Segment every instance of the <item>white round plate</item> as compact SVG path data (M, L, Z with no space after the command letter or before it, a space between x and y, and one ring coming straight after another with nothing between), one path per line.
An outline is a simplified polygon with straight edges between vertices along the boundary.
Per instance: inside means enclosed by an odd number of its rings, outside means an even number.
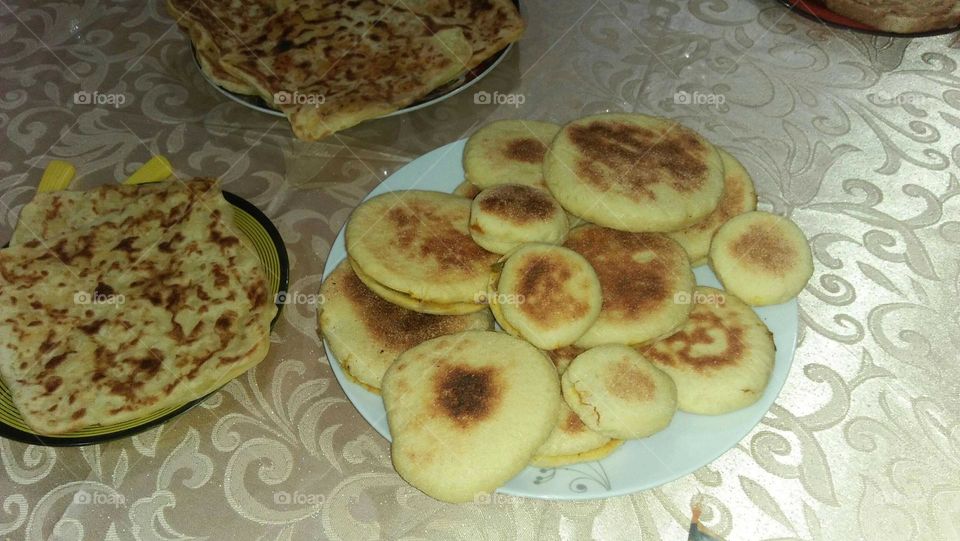
M384 115L378 118L386 118L415 111L435 104L450 98L462 92L486 76L502 62L514 45L511 43L478 66L433 91L425 97L405 107ZM208 76L201 67L194 48L193 54L195 63L203 78L218 91L231 100L251 109L277 117L284 118L285 116L282 112L272 108L260 97L236 93L228 90L219 85Z
M621 495L655 487L688 474L711 462L738 443L758 424L775 400L787 377L794 353L798 321L798 311L796 299L779 305L756 308L756 312L773 334L777 350L775 364L769 384L760 400L750 407L723 415L707 416L677 412L668 428L648 438L628 441L612 454L600 461L573 465L553 469L528 467L498 491L504 494L547 499L589 499ZM367 199L388 191L415 189L451 192L464 178L461 162L465 139L436 149L411 162L390 176L367 195ZM324 343L331 368L347 396L366 420L385 438L391 439L381 398L352 382L342 371L332 352ZM343 228L333 245L324 270L324 279L346 256ZM720 287L719 282L707 266L694 269L698 284Z

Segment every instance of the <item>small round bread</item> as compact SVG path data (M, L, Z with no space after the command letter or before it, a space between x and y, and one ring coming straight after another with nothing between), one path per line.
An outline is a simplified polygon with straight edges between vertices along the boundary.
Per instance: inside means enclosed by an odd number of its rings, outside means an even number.
M683 230L668 233L667 235L679 243L687 252L693 266L706 265L711 241L715 232L727 221L737 215L757 209L757 197L752 178L740 162L725 150L717 147L722 159L724 168L724 191L717 208L704 219Z
M544 122L525 120L502 120L490 123L477 130L468 140L464 149L463 162L466 180L482 189L505 183L517 184L543 185L543 163L545 154L552 140L559 130L560 126Z
M571 250L557 246L539 243L528 243L504 257L501 271L491 277L488 301L497 321L508 333L523 338L539 348L549 350L572 344L596 321L601 309L602 297L600 283L595 272L586 259Z
M755 211L739 215L725 223L716 233L711 243L710 254L710 265L726 289L747 303L756 306L778 304L793 298L803 289L813 273L813 263L808 241L797 225L787 218L761 211Z
M592 430L586 426L580 418L565 402L561 401L557 423L550 435L531 460L531 464L538 467L556 467L583 462L600 460L611 453L622 444L622 440L613 439Z
M479 188L468 181L463 181L451 192L455 195L468 198L469 199L473 199L479 194L481 190Z
M714 146L693 130L667 119L635 114L602 114L579 119L564 126L551 145L544 164L544 175L549 189L564 208L592 223L616 229L637 232L651 231L660 232L679 230L700 221L716 208L723 190L723 168L720 156Z
M460 316L443 316L420 313L402 308L381 298L363 284L353 271L349 263L344 259L324 281L320 289L322 302L318 311L319 327L331 350L345 372L368 390L379 392L383 374L400 353L426 340L467 330L493 330L493 316L488 310Z
M354 210L346 226L346 250L361 277L417 301L439 304L474 304L476 312L484 309L483 298L490 271L498 256L481 248L469 236L469 217L471 201L466 198L438 192L409 190L385 193L365 201Z
M357 277L374 293L385 300L406 309L427 314L440 315L464 315L478 312L478 306L477 302L441 303L417 299L409 295L386 287L367 276L352 259L347 258Z
M772 334L751 308L732 294L713 288L700 286L692 298L694 305L688 321L679 331L664 339L637 349L647 358L669 375L676 384L680 411L699 414L722 414L743 408L756 402L764 392L774 365L776 350Z
M594 325L575 342L577 346L587 348L609 343L636 344L659 338L673 332L685 322L691 308L690 304L676 301L690 296L695 286L695 281L686 253L676 242L659 233L634 233L619 231L594 225L587 225L571 230L564 245L584 256L597 272L603 294L603 306L599 317Z
M492 492L520 472L551 433L556 423L561 397L557 373L547 357L528 343L503 333L469 331L427 341L401 354L384 375L382 394L392 441L391 454L395 469L404 480L433 498L452 503L472 501L479 492Z
M547 191L535 187L518 184L501 184L484 190L473 199L470 218L470 234L475 242L488 251L504 254L524 243L535 242L558 244L562 242L568 230L568 223L566 213Z
M550 350L546 350L545 352L554 364L557 369L558 373L562 375L572 361L579 355L585 351L585 349L572 345Z
M677 389L671 378L634 349L628 346L617 344L609 344L588 350L573 361L561 378L561 382L564 400L589 428L611 438L624 439L634 439L649 436L667 427L676 411L677 403Z

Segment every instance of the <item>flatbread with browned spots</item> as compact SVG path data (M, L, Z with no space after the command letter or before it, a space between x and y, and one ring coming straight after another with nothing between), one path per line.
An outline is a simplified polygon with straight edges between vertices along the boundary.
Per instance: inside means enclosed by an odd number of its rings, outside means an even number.
M433 498L453 503L471 501L479 494L492 492L520 472L548 437L555 425L561 398L557 372L545 355L526 342L503 333L468 331L427 341L401 354L384 375L382 391L392 441L391 454L395 469L403 479Z
M383 375L389 366L401 353L418 344L435 337L470 330L493 330L493 315L487 310L461 316L440 316L411 311L384 300L364 285L354 272L348 261L343 260L323 282L320 291L323 302L318 311L319 328L330 349L346 373L370 390L379 392Z
M95 205L78 195L42 196L23 216L50 216L50 223L24 230L34 237L0 251L0 295L6 300L0 307L0 373L25 421L40 434L61 434L89 426L119 423L204 396L261 361L268 350L270 323L277 310L259 259L233 231L232 208L224 199L216 181L202 179L131 188L114 186L94 190Z
M529 243L523 245L504 257L501 269L491 276L488 299L492 311L501 327L509 333L522 338L541 349L550 350L570 345L596 322L601 310L602 296L600 283L593 269L585 258L573 251L562 247L540 243Z
M485 250L474 242L468 232L471 201L465 198L438 192L409 190L385 193L364 202L353 211L345 229L345 243L348 254L361 276L412 299L439 304L473 305L476 312L485 309L484 298L491 267L500 256ZM404 306L416 310L415 306Z
M649 436L667 427L676 411L677 399L677 389L671 378L642 355L628 346L617 344L609 344L591 349L580 355L572 362L561 378L564 400L589 428L609 437L620 439L634 439Z
M524 27L518 11L509 0L490 0L480 3L469 0L438 0L323 2L297 0L242 2L235 0L168 0L168 9L194 42L203 71L219 84L241 93L256 94L287 116L297 137L308 140L319 139L368 119L378 117L406 106L474 67L520 37Z
M145 212L162 213L167 217L159 223L165 227L180 218L180 212L199 200L215 196L218 185L213 179L196 179L181 187L163 182L140 185L125 185L107 184L88 190L65 190L50 192L39 192L22 209L10 242L11 246L18 245L33 239L51 239L87 227L103 224L113 223L128 237L148 233L148 228L156 226L156 221L139 219Z
M545 122L526 120L502 120L489 123L478 130L469 138L464 149L463 162L466 180L482 189L502 184L521 184L544 187L543 167L544 159L549 145L560 129L558 125Z
M677 386L678 407L681 411L700 414L723 414L749 406L761 397L768 383L774 364L776 350L772 334L751 308L732 294L713 288L702 286L697 288L693 297L694 306L687 323L671 336L647 346L636 347L643 355L671 377Z
M693 130L671 120L636 114L603 114L581 118L565 125L551 145L544 164L544 176L550 191L566 210L593 223L620 230L640 232L649 231L661 232L678 230L700 221L716 208L723 190L723 169L720 156L713 145Z
M714 236L710 250L710 265L726 289L749 304L758 306L782 303L794 297L805 287L813 272L813 261L808 241L799 227L787 218L761 211L755 211L739 215L725 223Z
M558 244L563 241L569 228L566 212L547 191L535 187L519 184L502 184L484 190L473 199L470 220L470 234L477 244L492 252L504 254L524 243L535 242Z
M679 243L687 253L693 267L706 264L712 238L716 231L727 221L736 215L755 210L758 201L752 178L740 162L725 150L717 147L723 161L724 177L724 190L720 201L715 210L702 220L682 230L666 234Z
M577 346L586 348L608 343L637 344L664 336L674 331L685 322L691 307L687 300L695 287L695 280L685 252L676 242L661 234L624 232L593 225L585 225L571 231L564 245L584 256L596 270L603 294L603 306L597 321L576 342Z

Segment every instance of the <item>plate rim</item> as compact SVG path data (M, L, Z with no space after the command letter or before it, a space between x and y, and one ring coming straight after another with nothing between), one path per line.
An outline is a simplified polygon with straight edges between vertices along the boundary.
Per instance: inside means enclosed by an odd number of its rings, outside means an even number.
M793 298L780 306L786 305L795 324L784 336L788 350L785 354L782 379L774 389L773 375L777 369L776 363L771 374L771 380L765 392L772 392L769 404L737 439L728 445L724 444L721 449L706 462L672 470L660 480L647 485L637 484L607 489L602 492L567 492L535 493L508 488L506 484L497 488L496 492L510 496L555 501L583 501L627 495L659 487L688 475L697 470L714 462L742 442L763 420L780 395L793 367L799 333L799 310L797 299ZM379 194L400 189L391 185L391 180L409 167L423 167L428 171L435 169L451 153L459 160L467 139L464 138L438 147L415 158L395 171L365 194L357 205ZM325 338L320 335L328 363L346 397L371 429L389 442L389 430L384 435L351 398L353 389L369 394L373 394L355 384L343 371L339 361L330 349ZM348 219L341 227L331 246L324 263L322 279L326 278L342 260L333 261L333 252L340 245L345 253L344 235ZM519 478L531 470L538 471L561 470L568 466L545 468L529 465L510 481ZM642 445L646 439L630 440L623 445ZM588 464L602 462L622 449L618 449L602 460L583 463ZM414 186L406 189L434 190L424 187ZM695 415L677 411L678 415ZM698 269L707 267L694 267L694 273ZM422 160L422 164L413 165Z
M91 436L46 436L24 431L9 424L0 417L0 437L26 444L50 447L76 447L99 444L129 437L154 428L188 412L214 394L220 391L222 386L203 396L190 401L163 415L139 425L132 426L119 431ZM275 225L259 207L242 197L226 190L221 190L225 200L233 206L241 209L253 218L265 231L277 250L278 264L280 271L278 291L285 291L289 286L289 260L285 245L279 232ZM283 307L283 303L276 303L278 310L270 325L272 329L280 317Z

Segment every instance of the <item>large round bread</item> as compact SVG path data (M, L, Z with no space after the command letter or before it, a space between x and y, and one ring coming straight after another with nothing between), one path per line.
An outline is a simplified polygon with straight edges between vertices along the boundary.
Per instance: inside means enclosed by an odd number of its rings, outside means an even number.
M637 350L671 377L677 386L678 407L681 411L700 414L723 414L751 405L759 399L765 389L774 365L776 347L771 333L751 308L733 295L714 288L700 286L692 298L694 306L687 323L677 333Z
M717 208L702 220L682 230L666 234L679 243L686 251L693 267L706 264L712 237L717 230L727 221L736 215L755 210L758 201L752 178L740 162L726 151L718 147L723 162L724 172L724 191Z
M502 184L484 190L473 199L470 218L470 233L475 242L489 251L504 254L524 243L531 242L541 242L553 244L560 244L565 237L569 228L566 212L547 191L531 186L519 184Z
M561 399L557 372L546 356L528 343L503 333L471 331L428 340L403 353L388 370L383 379L382 393L392 440L391 454L395 469L405 480L431 497L448 502L471 502L478 494L492 492L520 472L547 438L555 426Z
M691 308L688 302L676 302L690 297L695 285L695 280L685 252L676 242L659 233L630 233L587 224L571 231L564 245L584 256L594 268L599 278L603 295L603 307L595 324L575 342L577 346L586 348L609 343L636 344L664 336L672 332L685 322Z
M347 254L363 274L383 286L419 300L442 304L474 303L480 311L491 267L499 257L481 248L470 237L468 227L471 201L467 198L436 192L410 190L385 193L364 202L354 210L347 224L345 233Z
M714 146L694 131L670 120L636 114L603 114L579 119L564 126L551 145L544 164L544 178L555 198L571 213L595 224L626 231L674 231L696 223L712 212L719 202L723 188L723 169L720 157Z
M383 375L391 363L402 353L411 347L435 337L470 330L493 330L493 316L488 310L460 316L444 316L421 313L405 309L381 298L363 284L353 271L349 263L344 259L324 281L320 289L322 302L318 311L318 322L323 336L345 372L369 390L379 392Z
M797 225L787 218L761 211L755 211L739 215L725 223L713 237L710 252L710 265L726 289L750 305L766 305L782 303L796 296L805 286L813 271L812 256L807 239Z
M523 338L539 348L549 350L570 345L595 323L601 310L602 298L600 283L594 270L586 259L572 250L557 246L539 243L527 243L505 256L501 271L492 277L488 297L491 308L498 322L509 333Z
M533 185L543 185L543 165L544 157L552 140L560 129L559 125L543 122L524 120L502 120L490 123L477 130L468 140L465 146L463 160L466 180L482 189L505 183Z
M618 344L611 344L587 350L573 361L562 376L562 388L564 400L589 428L611 438L632 439L646 437L667 427L676 411L677 399L676 386L670 377L633 348Z

